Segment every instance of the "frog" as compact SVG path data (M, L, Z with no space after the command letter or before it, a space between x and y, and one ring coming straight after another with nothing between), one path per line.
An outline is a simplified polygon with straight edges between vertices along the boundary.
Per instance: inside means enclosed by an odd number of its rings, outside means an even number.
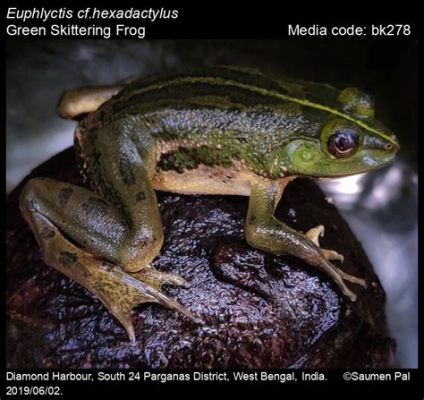
M132 309L142 303L155 303L181 313L195 323L204 323L203 319L164 293L164 284L184 288L190 285L184 278L153 267L152 263L163 246L164 237L156 191L165 191L188 195L232 195L249 197L243 235L249 246L276 256L292 255L321 271L348 301L356 301L357 295L353 285L366 287L365 278L348 274L342 267L344 256L334 250L322 248L319 242L325 231L325 222L304 232L297 231L276 218L274 213L287 186L296 178L333 179L375 170L391 163L400 148L394 133L375 117L374 98L369 92L349 86L339 90L330 84L274 76L252 68L236 66L205 66L128 79L124 82L97 87L86 87L65 92L59 101L58 112L61 117L78 121L74 135L74 149L84 185L80 186L44 177L36 177L27 182L20 193L19 209L35 236L45 263L66 275L87 289L100 300L122 325L133 343L137 340L131 318Z

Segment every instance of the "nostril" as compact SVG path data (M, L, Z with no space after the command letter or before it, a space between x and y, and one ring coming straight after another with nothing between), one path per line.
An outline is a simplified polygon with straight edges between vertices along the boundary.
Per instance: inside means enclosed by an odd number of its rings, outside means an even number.
M388 143L384 146L385 150L391 150L393 149L393 145L390 143Z

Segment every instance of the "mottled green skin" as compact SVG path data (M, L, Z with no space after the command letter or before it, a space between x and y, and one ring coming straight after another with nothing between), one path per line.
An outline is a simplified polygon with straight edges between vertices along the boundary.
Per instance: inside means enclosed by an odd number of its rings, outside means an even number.
M336 283L345 295L355 301L356 295L345 285L344 280L363 285L363 280L346 274L329 261L344 259L339 253L319 248L318 237L324 227L319 227L305 234L297 232L275 219L274 210L287 183L295 176L337 177L379 168L392 160L398 148L396 138L374 118L373 102L370 96L354 88L341 91L327 85L309 82L273 79L259 72L244 68L218 67L192 70L134 81L80 122L75 135L75 146L82 174L90 183L93 191L61 182L40 178L30 181L23 190L20 203L22 212L38 239L46 262L76 280L97 295L126 328L131 339L135 337L129 314L132 307L141 302L154 301L180 311L193 318L188 311L162 294L161 284L186 284L183 279L153 270L149 265L161 248L163 237L160 215L153 187L159 177L169 175L158 187L163 190L183 191L184 180L178 180L178 176L187 176L196 193L236 193L250 196L245 232L247 242L255 247L274 254L292 254L325 271ZM347 129L357 136L357 147L349 157L338 158L329 152L328 138L341 129ZM91 92L87 89L81 93L81 102ZM202 179L210 179L207 185L202 185ZM233 185L228 192L225 184Z
M394 151L386 152L385 147L389 141L347 119L328 111L276 97L275 94L293 97L329 107L371 127L395 140L387 128L372 118L366 118L351 113L356 109L348 104L355 94L347 91L348 97L339 102L342 92L328 85L310 82L284 81L271 79L257 71L214 68L139 80L131 84L120 93L102 106L85 124L88 130L93 126L104 126L116 120L125 127L126 121L136 119L138 129L135 137L128 137L141 151L145 151L146 143L154 139L154 147L169 141L190 141L189 148L200 144L216 154L216 163L227 163L228 159L239 159L246 163L247 167L263 176L274 178L284 175L333 176L343 176L380 167L393 159ZM361 142L358 150L352 158L339 160L329 154L326 148L326 139L331 132L326 131L326 125L335 123L339 126L346 126L359 133ZM189 151L186 145L182 144L183 156L174 155L174 159L185 163L178 162L175 168L180 169L186 165L191 169L192 163L186 156ZM83 145L95 156L99 146L96 135L90 134ZM197 158L200 154L197 150L192 157L209 165L211 160ZM372 101L366 102L361 98L358 102L364 103L373 111ZM93 171L93 181L97 179L98 173ZM163 162L167 169L171 167L168 162Z

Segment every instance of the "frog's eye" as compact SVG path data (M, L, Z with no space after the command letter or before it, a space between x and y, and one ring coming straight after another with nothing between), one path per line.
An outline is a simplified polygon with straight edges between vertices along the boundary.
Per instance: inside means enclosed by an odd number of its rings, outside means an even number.
M357 147L358 139L358 135L353 130L347 129L341 129L336 131L328 137L327 143L328 151L334 156L338 158L345 158L351 156L355 151Z

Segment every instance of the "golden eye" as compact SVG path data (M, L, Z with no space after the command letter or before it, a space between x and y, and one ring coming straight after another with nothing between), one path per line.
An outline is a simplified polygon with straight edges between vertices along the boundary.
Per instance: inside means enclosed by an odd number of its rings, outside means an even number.
M358 135L354 131L347 129L337 130L333 134L329 136L327 143L328 151L334 156L338 158L345 158L351 156L355 151L357 147Z

